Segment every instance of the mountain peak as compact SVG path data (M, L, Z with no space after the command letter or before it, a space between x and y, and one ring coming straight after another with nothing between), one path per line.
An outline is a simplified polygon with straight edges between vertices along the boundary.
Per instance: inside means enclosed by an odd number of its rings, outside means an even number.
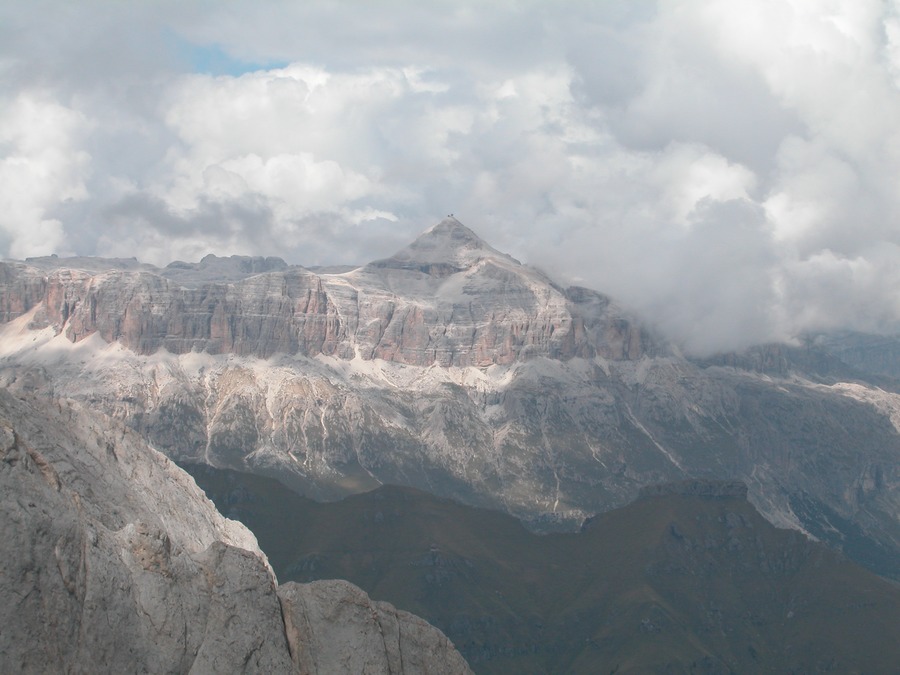
M487 246L487 244L472 230L463 224L456 218L450 215L426 230L416 241L428 238L437 239L450 239L455 241L475 244L481 246Z
M517 263L513 258L494 249L469 228L452 216L448 216L428 229L409 245L386 260L375 262L375 266L384 267L420 268L424 271L435 266L465 269L470 267L479 260L486 257L503 259Z

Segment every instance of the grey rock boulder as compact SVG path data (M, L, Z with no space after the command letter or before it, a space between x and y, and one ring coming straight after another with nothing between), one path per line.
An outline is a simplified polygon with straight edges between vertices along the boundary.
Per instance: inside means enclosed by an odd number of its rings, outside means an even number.
M466 662L444 635L419 617L397 609L388 603L372 601L362 590L346 581L329 580L302 584L290 582L279 587L278 594L283 607L286 629L294 663L301 673L353 673L374 675L381 673L403 674L426 673L453 675L472 673Z

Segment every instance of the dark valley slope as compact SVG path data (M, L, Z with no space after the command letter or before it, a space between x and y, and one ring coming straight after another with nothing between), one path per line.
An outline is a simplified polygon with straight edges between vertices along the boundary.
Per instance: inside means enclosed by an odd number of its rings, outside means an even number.
M385 487L326 505L307 500L269 479L199 466L187 467L221 510L252 528L281 578L305 581L328 577L348 578L374 596L421 615L443 629L479 673L851 673L893 673L900 662L900 589L796 532L774 528L746 501L746 486L738 482L690 481L647 489L636 502L591 519L581 533L534 535L505 514L468 507L407 488Z

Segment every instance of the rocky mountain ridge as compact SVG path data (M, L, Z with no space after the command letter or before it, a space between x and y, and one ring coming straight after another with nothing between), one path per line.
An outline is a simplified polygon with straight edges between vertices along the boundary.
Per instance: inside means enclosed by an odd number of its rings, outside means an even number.
M447 219L390 258L347 271L315 272L269 259L211 259L161 270L130 261L110 263L44 259L0 264L0 380L10 390L69 396L128 424L173 459L270 475L313 498L332 499L387 483L412 486L515 514L539 529L576 528L588 515L627 503L646 485L689 478L741 479L747 484L751 501L773 523L825 535L838 547L864 540L879 572L900 577L900 397L885 379L877 382L812 345L802 353L784 345L700 362L689 360L603 294L580 288L562 289L541 273L493 249L456 220Z
M219 266L207 257L198 265L179 264L160 270L144 265L100 270L66 267L65 259L44 258L28 264L5 264L0 280L4 305L0 311L9 320L38 308L30 323L36 328L51 327L75 343L97 334L107 343L118 342L139 354L150 355L163 348L174 355L196 351L268 358L274 354L319 355L384 360L418 366L490 366L538 356L557 358L601 355L607 358L636 358L651 341L603 296L580 288L567 292L551 284L543 275L492 249L458 221L447 219L394 256L342 274L316 274L299 267L287 267L275 259L219 259ZM232 277L203 274L207 268L231 268Z
M59 672L340 673L346 664L354 672L471 673L444 635L423 621L384 603L377 603L345 581L279 585L254 536L242 524L223 518L187 474L147 445L136 434L67 400L20 400L0 390L0 665L2 672L35 673Z

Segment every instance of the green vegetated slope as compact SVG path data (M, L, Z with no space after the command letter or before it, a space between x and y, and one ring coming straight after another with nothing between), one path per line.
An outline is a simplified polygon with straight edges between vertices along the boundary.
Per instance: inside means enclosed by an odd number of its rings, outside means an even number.
M449 636L478 673L673 673L822 672L897 673L900 655L900 589L798 533L774 528L744 498L665 495L645 498L591 520L579 534L533 535L513 518L500 513L468 507L407 488L386 487L329 504L314 503L265 478L201 467L187 467L223 512L244 522L254 531L282 581L344 578L364 588L369 594L427 618Z

